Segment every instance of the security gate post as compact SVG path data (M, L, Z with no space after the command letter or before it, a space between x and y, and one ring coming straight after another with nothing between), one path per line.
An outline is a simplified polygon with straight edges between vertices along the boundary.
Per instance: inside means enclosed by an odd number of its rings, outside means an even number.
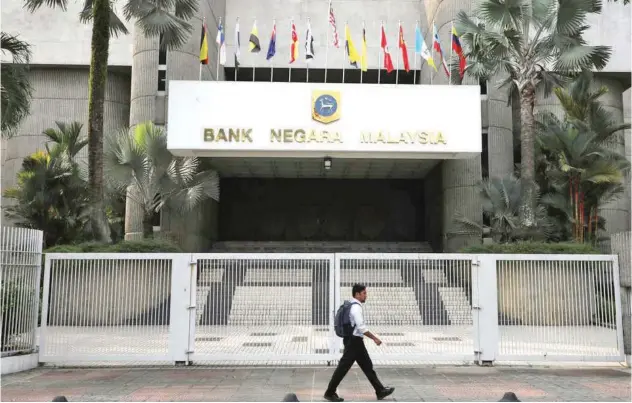
M474 343L478 364L483 365L488 365L493 364L498 353L499 338L498 309L497 264L496 256L489 254L484 255L477 255L472 262L472 304L474 324Z
M190 336L191 316L193 316L193 324L195 324L195 304L191 303L192 297L195 293L195 283L191 283L194 277L194 268L191 264L192 254L172 254L171 288L169 332L169 349L170 355L175 364L182 363L188 364Z

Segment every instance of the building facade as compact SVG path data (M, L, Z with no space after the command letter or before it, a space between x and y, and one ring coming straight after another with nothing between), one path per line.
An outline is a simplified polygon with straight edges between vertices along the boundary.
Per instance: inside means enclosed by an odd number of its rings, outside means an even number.
M220 203L209 202L186 217L163 211L160 231L176 237L188 251L251 249L262 246L318 251L336 246L352 250L414 250L453 251L481 239L481 233L460 234L456 229L455 214L460 214L479 223L482 219L477 183L485 177L503 176L514 169L514 137L519 126L516 111L507 101L505 91L497 89L494 82L478 83L466 78L463 86L480 88L478 96L480 151L463 156L429 155L410 158L382 158L370 153L353 159L348 155L333 159L332 169L324 169L325 149L316 154L239 156L202 155L222 177ZM473 3L458 0L394 1L332 1L340 47L334 48L328 1L274 0L200 0L199 14L193 22L194 32L182 49L165 52L158 49L159 38L146 38L129 23L130 35L112 39L104 121L106 132L148 121L167 126L171 142L175 133L170 125L170 83L182 81L238 81L241 87L265 82L276 89L289 82L315 89L329 90L340 84L343 92L361 85L403 88L447 87L448 81L440 66L436 72L414 55L415 27L419 26L428 47L432 42L432 24L436 24L445 52L449 53L451 24L459 10L470 10ZM87 122L87 90L90 50L90 27L78 23L79 4L69 4L68 11L42 9L31 15L17 2L2 0L3 31L18 35L33 45L32 82L35 90L31 116L23 122L16 137L2 143L2 189L13 186L23 158L44 146L46 139L40 133L58 120ZM630 11L622 4L605 3L602 14L590 17L587 41L614 47L610 63L596 77L609 91L602 101L621 122L630 118ZM603 208L609 234L630 229L630 187L627 183L625 196ZM349 29L356 48L361 53L361 32L365 29L368 71L350 67L345 52L345 24ZM126 208L126 237L131 239L142 235L141 213L129 199ZM388 75L382 68L380 42L384 26L396 71ZM220 22L225 28L226 65L217 67L218 49L214 39ZM200 33L203 20L208 28L209 64L199 65ZM398 45L398 27L401 26L409 51L412 72L405 72ZM291 23L295 23L300 57L290 65ZM248 39L255 22L262 50L258 53L249 52ZM304 42L308 23L312 33L314 58L306 62ZM556 99L540 97L537 108L560 112ZM626 132L612 145L630 154L630 132ZM268 61L266 55L273 27L276 23L276 54ZM235 69L235 25L240 24L239 69ZM411 115L418 114L423 122L423 111L402 103ZM198 83L212 91L218 84ZM181 133L177 136L198 136L198 133Z

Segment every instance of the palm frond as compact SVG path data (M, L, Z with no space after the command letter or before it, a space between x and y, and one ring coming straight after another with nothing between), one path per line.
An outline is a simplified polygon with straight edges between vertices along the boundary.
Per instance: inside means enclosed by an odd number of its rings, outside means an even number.
M66 11L67 7L68 0L25 0L24 7L31 13L43 6L50 8L59 8L64 11Z
M12 56L12 62L16 64L26 64L29 62L31 54L31 46L26 42L19 39L18 36L11 35L4 32L0 32L0 47L4 56L8 54Z
M2 112L1 117L1 129L3 138L9 138L14 135L19 125L29 114L31 101L33 90L29 80L28 69L23 65L2 64L0 67L0 74L1 108Z
M555 70L558 71L567 72L578 71L582 69L586 69L595 68L597 71L603 69L607 64L612 53L611 47L606 46L573 45L575 46L569 46L563 49L558 56L555 65Z
M180 48L187 40L192 31L193 27L187 20L197 11L197 3L192 0L167 0L159 2L155 2L147 0L135 0L133 1L128 1L124 7L124 16L129 21L134 19L140 28L146 36L157 36L162 35L163 40L161 44L168 49Z
M114 37L118 37L120 35L126 35L130 32L125 25L121 20L116 14L112 8L114 2L110 2L110 19L109 24L110 36ZM84 0L84 5L82 9L79 14L79 18L80 22L86 24L91 22L93 18L93 0Z

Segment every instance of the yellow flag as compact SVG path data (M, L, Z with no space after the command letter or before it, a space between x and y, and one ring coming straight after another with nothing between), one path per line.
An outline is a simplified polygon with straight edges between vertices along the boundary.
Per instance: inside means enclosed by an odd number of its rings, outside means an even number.
M368 71L368 58L367 51L366 34L365 29L363 26L362 37L362 48L361 53L362 51L361 60L361 70L364 72Z
M358 67L358 62L361 60L354 45L352 41L348 27L345 24L345 35L346 47L349 63L355 67Z

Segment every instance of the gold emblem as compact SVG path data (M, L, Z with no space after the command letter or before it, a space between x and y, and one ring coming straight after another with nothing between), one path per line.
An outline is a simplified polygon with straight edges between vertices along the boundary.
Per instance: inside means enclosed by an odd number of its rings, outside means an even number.
M341 99L339 91L326 91L314 90L312 93L312 100L311 104L312 110L312 116L313 120L326 124L339 120L341 116Z

